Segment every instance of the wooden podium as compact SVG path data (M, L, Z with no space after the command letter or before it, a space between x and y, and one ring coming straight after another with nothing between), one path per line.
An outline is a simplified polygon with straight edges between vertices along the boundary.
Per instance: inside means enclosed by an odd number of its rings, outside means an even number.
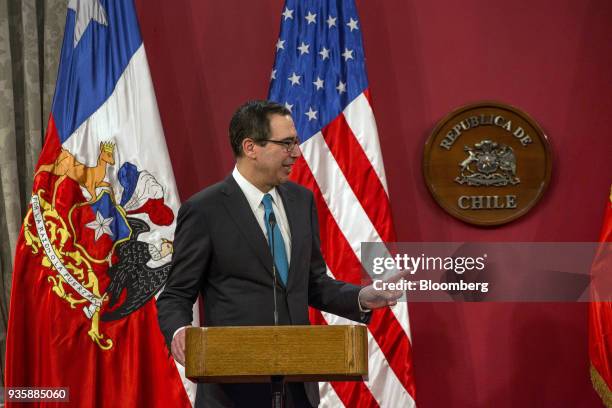
M283 382L326 381L339 380L361 380L368 372L367 332L365 326L256 326L188 328L186 334L186 377L197 382L235 383L240 382L269 382L282 377Z

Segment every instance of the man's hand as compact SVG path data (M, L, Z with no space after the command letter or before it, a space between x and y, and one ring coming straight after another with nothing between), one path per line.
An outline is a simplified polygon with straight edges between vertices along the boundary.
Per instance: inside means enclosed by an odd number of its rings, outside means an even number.
M179 329L175 334L172 340L171 345L171 352L175 360L183 366L185 365L185 346L186 328L189 326L186 326Z
M361 289L359 296L359 300L360 304L363 309L369 309L369 310L397 304L397 300L402 296L404 292L399 290L375 290L372 284ZM383 282L393 283L401 281L411 273L407 270L398 273L386 279L383 279Z

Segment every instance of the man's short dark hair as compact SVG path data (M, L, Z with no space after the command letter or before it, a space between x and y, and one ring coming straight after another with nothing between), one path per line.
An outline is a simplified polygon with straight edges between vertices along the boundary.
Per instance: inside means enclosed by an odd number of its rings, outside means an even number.
M257 142L262 142L270 138L270 128L269 117L274 114L285 115L291 115L290 111L284 106L274 102L265 100L254 100L246 103L238 108L232 117L229 127L229 136L232 149L235 157L242 156L242 143L245 138L250 138Z

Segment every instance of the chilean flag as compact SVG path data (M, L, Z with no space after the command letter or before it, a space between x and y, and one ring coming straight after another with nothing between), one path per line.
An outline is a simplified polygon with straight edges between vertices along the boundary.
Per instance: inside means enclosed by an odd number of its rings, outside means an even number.
M25 218L16 253L7 338L5 387L68 387L70 406L186 407L193 404L196 386L183 383L180 370L170 356L158 326L155 297L123 318L111 321L100 319L108 306L107 288L111 280L108 272L111 267L118 268L117 247L130 240L144 241L143 248L156 248L173 241L176 214L179 202L135 9L131 0L69 0L55 94L44 145L34 180L32 204ZM170 255L157 251L156 266L170 263ZM130 226L130 217L140 219L135 225L148 225L136 233ZM151 261L152 256L144 250L137 262Z

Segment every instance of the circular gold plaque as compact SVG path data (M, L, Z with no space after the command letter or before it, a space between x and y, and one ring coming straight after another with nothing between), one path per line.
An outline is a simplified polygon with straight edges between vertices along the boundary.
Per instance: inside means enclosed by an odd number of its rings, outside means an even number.
M465 222L481 226L491 226L507 223L525 214L538 202L549 183L552 166L550 149L546 136L536 122L525 113L514 107L498 102L480 102L462 107L452 112L437 124L425 146L423 168L426 184L437 203L448 213Z

